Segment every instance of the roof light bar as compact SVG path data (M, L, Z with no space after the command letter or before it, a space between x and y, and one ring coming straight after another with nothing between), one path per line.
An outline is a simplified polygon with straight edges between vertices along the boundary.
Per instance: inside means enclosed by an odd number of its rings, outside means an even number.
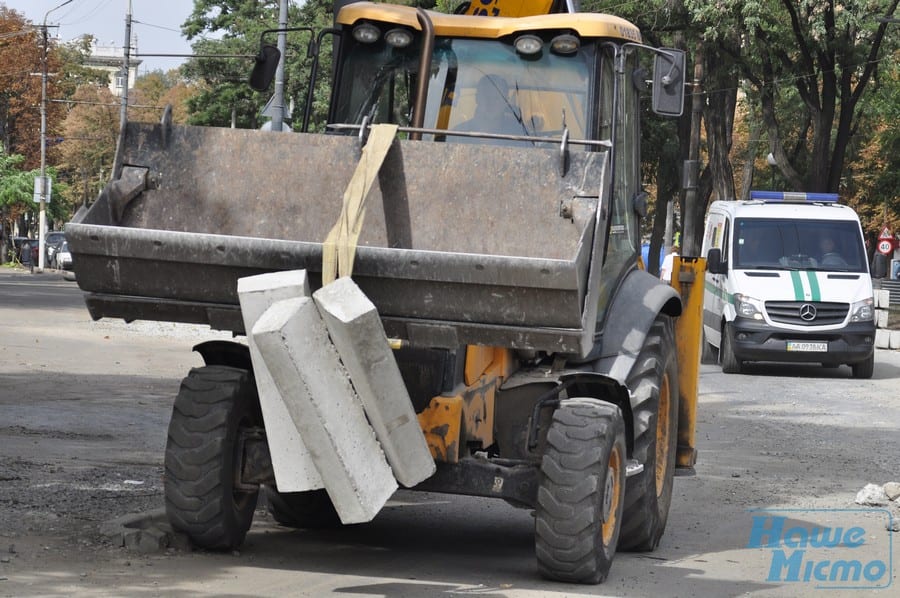
M832 193L817 193L795 192L760 191L750 191L750 200L794 202L813 202L836 203L838 200L838 194Z

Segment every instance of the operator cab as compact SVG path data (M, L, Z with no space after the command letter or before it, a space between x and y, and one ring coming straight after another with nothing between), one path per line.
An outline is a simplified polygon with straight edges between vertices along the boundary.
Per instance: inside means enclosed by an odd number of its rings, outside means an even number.
M588 107L594 93L591 73L598 69L595 45L588 45L565 55L546 50L528 56L517 51L512 38L488 39L436 37L425 107L424 128L466 133L483 133L514 136L560 136L567 128L571 137L584 138L591 125ZM373 123L383 122L411 126L413 102L419 63L418 49L412 45L404 48L392 47L385 35L379 35L377 41L362 43L355 40L349 43L337 85L337 99L331 122L360 124L364 118ZM484 143L531 144L527 140L493 139L462 135L432 134L423 138L452 143Z
M683 53L673 50L653 50L641 44L640 32L632 23L611 15L558 13L516 17L500 16L490 18L445 14L406 7L358 2L342 7L336 21L340 27L329 127L334 131L350 125L389 123L416 129L409 138L451 143L483 143L546 147L564 137L573 145L592 150L626 136L637 127L638 97L646 88L646 73L638 64L638 49L649 49L658 55L654 69L653 106L658 114L679 115L683 98ZM428 70L427 82L419 78L422 70Z

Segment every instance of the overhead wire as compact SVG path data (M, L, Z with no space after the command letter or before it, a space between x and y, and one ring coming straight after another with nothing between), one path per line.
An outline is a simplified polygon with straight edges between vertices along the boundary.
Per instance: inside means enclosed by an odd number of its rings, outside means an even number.
M81 15L76 14L71 21L63 22L64 19L73 13L76 9L84 5L80 4L77 6L72 6L59 17L61 25L72 26L87 21L101 10L106 8L113 0L98 0L98 3L91 9L87 12Z

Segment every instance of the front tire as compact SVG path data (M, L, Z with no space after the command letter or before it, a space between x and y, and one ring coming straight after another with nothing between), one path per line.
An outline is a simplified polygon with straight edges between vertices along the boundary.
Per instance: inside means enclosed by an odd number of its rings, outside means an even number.
M871 378L874 372L874 351L866 360L857 363L851 364L852 374L853 377L859 379L867 379Z
M242 429L263 426L254 380L247 370L224 366L205 366L193 369L183 380L176 399L169 427L165 458L165 499L167 516L173 528L188 535L195 545L212 550L233 550L241 545L250 526L256 505L258 492L238 488L241 460L238 440Z
M720 354L722 372L728 374L738 374L742 372L743 365L741 361L736 358L733 347L733 339L734 331L730 325L725 324L722 331L721 349Z
M624 500L626 448L624 420L618 406L593 399L566 399L554 413L547 435L547 447L542 459L535 521L535 546L539 572L546 578L566 582L597 584L606 578L617 548Z
M713 345L709 343L705 332L701 330L701 364L716 364L718 359L717 351Z
M276 489L266 486L265 491L269 513L276 522L283 526L300 529L326 529L340 526L341 522L330 498L324 489L320 489L302 492L282 493Z
M666 316L659 316L651 327L637 360L628 378L627 385L633 394L635 431L633 456L645 465L643 471L630 477L627 482L620 549L631 551L651 551L656 548L665 530L672 497L677 446L678 412L678 369L672 320Z

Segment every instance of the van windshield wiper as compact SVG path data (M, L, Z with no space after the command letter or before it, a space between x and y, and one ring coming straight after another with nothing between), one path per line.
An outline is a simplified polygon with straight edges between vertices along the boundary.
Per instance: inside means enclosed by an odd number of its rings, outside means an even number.
M847 273L851 272L856 273L861 273L860 270L849 267L824 267L821 266L813 268L807 268L810 270L820 272L836 272Z

